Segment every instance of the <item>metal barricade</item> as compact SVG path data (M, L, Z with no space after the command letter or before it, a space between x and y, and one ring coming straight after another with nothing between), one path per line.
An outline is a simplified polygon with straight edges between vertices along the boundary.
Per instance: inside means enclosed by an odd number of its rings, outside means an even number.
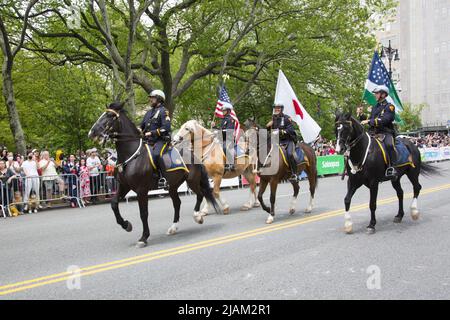
M10 202L6 208L10 216L12 211L23 213L28 211L28 213L34 212L45 207L49 208L55 203L75 203L80 207L84 206L79 196L79 180L77 175L71 174L60 174L62 175L42 176L29 176L31 177L18 176L14 177L11 182L7 187L7 191L9 195Z
M91 202L95 203L101 200L108 200L113 197L116 193L117 189L117 181L115 177L112 172L104 171L98 172L98 173L80 178L80 187L81 193L80 197L83 202Z
M5 217L6 219L7 215L5 208L8 204L9 195L7 189L8 191L7 185L5 185L1 180L0 183L0 188L1 192L0 197L0 211L4 219Z

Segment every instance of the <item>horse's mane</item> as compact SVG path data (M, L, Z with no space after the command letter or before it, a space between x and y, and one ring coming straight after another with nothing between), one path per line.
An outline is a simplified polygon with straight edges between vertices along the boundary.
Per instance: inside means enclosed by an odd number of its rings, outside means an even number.
M124 108L123 109L125 103L123 102L112 102L107 108L113 110L117 112L121 115L120 119L126 126L127 127L123 129L131 129L132 133L136 134L136 135L140 136L140 132L137 128L133 121L129 118L128 113Z

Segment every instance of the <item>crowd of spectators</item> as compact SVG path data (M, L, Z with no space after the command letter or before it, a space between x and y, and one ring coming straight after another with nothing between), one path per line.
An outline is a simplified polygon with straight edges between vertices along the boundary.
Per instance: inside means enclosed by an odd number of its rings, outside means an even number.
M413 137L411 138L414 142L419 148L440 147L446 147L450 146L450 135L440 132L441 133L437 132L435 133L431 133L421 137Z
M315 150L316 156L324 156L335 155L336 153L336 147L334 142L326 139L321 136L320 135L316 142L313 146L314 150Z
M1 148L0 155L0 179L1 183L0 198L0 203L5 209L11 202L24 204L19 211L26 212L31 198L37 203L36 208L51 207L54 200L61 199L70 202L71 207L76 207L78 198L82 200L84 204L97 203L99 193L109 195L115 193L115 185L113 179L116 158L112 151L107 151L100 155L96 148L75 154L71 154L66 157L62 152L57 153L55 157L51 157L49 151L45 150L40 151L35 149L28 152L26 156L10 152L5 148Z

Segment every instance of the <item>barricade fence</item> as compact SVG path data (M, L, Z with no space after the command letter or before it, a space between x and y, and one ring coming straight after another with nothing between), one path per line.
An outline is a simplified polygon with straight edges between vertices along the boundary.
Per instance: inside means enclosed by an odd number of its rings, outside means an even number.
M60 206L74 204L79 207L83 207L87 204L110 199L117 193L117 180L112 172L101 171L95 174L85 174L80 176L73 174L63 174L52 176L40 176L26 177L17 175L12 177L5 182L0 181L0 215L5 218L9 216L15 216L21 213L32 213L44 208L48 208L56 204ZM331 156L317 156L317 167L319 176L342 174L345 164L343 155L333 155ZM423 162L430 162L450 160L450 146L437 148L419 148ZM239 178L223 180L221 187L240 187ZM168 194L165 190L151 190L148 195ZM136 195L131 191L126 197L127 200ZM188 187L184 184L181 192L188 192ZM247 184L242 178L242 186Z

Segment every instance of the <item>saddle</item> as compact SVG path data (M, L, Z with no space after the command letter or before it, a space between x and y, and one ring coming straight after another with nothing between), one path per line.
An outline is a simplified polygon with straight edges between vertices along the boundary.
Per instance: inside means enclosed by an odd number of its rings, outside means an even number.
M402 140L396 137L395 141L395 145L394 149L397 155L397 159L396 163L393 163L392 166L397 168L409 165L413 167L415 166L412 160L412 156L410 152ZM389 163L388 154L384 140L386 136L383 134L377 134L373 136L380 147L381 151L382 150L384 161L386 165Z
M150 163L156 172L167 173L173 172L179 170L189 171L184 161L182 156L179 151L168 143L164 144L159 154L158 155L154 154L154 149L149 147L147 143L145 144L149 158ZM164 176L160 176L159 180L152 189L167 189L168 187L167 182ZM159 165L157 166L157 161L155 161L155 158L160 160L158 164L163 164L163 168Z
M297 166L301 164L308 163L308 159L307 158L304 154L302 148L296 145L293 153L293 157ZM280 145L280 147L279 147L283 157L283 160L287 166L289 166L287 160L288 156L287 151L287 145Z

